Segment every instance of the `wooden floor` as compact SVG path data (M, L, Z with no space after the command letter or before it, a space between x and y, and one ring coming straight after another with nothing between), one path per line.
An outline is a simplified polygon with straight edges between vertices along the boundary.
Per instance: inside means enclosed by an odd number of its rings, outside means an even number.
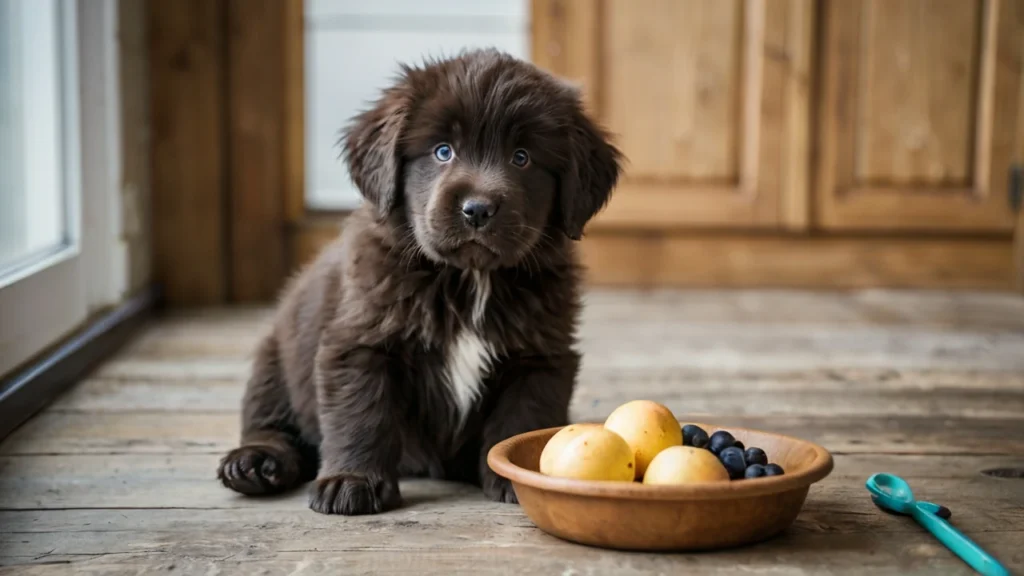
M813 489L803 512L789 532L764 544L732 551L691 555L649 555L592 549L559 541L535 529L517 506L492 504L471 487L424 481L402 484L408 507L377 517L346 518L317 515L306 508L304 491L273 499L246 499L221 488L213 475L218 458L236 443L239 400L250 351L268 316L267 310L217 310L169 318L154 324L122 353L0 445L0 574L392 574L515 573L571 575L655 573L872 574L969 574L969 569L909 520L877 512L863 486L869 474L886 470L908 478L918 497L949 506L956 525L1018 573L1024 573L1024 367L1024 299L1013 296L867 292L850 295L779 292L590 293L582 335L585 363L573 408L574 419L600 419L622 401L644 397L663 401L679 415L801 436L821 443L835 453L835 473ZM994 478L982 473L993 468L1014 471L1019 478Z

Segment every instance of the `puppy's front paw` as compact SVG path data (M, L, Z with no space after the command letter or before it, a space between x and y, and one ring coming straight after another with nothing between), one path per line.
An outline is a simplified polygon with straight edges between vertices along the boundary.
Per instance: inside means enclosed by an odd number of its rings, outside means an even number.
M503 478L488 470L484 474L482 483L483 491L488 498L494 501L513 504L518 504L518 499L511 484L507 479Z
M316 479L310 497L310 509L325 514L358 515L375 514L399 507L401 500L399 489L396 480L379 474L340 474Z
M246 495L256 495L276 493L292 487L299 483L300 470L297 454L271 446L257 445L248 445L232 450L221 460L217 474L224 486Z

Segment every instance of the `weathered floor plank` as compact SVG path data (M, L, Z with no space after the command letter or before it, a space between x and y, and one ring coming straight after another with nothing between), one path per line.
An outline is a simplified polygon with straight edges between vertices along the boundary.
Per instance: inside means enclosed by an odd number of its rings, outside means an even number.
M576 546L542 534L516 507L487 502L476 488L427 480L402 483L407 507L378 517L340 518L317 515L306 509L304 488L277 498L246 499L221 488L213 477L217 458L235 443L238 431L238 404L252 349L271 318L268 309L203 310L161 319L75 389L0 444L0 574L341 574L551 573L556 574L733 573L772 574L970 574L970 570L910 521L874 509L862 484L870 472L889 471L908 478L918 496L950 506L955 524L1017 572L1024 568L1024 480L991 478L981 472L993 468L1024 469L1024 298L994 294L898 292L812 293L782 291L666 292L596 292L588 294L581 336L585 360L572 412L576 420L599 420L622 401L645 396L665 403L684 419L771 430L819 442L835 453L835 473L815 487L794 527L777 539L744 549L697 555L631 554Z
M714 413L736 413L730 402L733 397L754 395L756 401L765 400L774 394L815 394L825 400L837 398L858 399L851 392L860 392L862 409L878 416L897 408L879 399L879 395L908 396L926 394L935 402L947 402L952 412L963 398L976 404L976 410L987 411L993 394L1015 399L1024 393L1024 372L974 372L867 370L839 368L775 374L721 372L649 367L612 369L586 369L582 371L574 408L581 411L592 401L619 402L623 394L637 389L676 403L675 409L693 412L697 410L689 404L714 407ZM149 379L135 377L93 378L84 381L54 403L50 412L211 411L237 412L241 397L240 378L229 378L220 372L222 366L202 363L200 367L180 361L172 366L166 363L162 378L154 377L158 370L148 366ZM807 408L783 398L771 403L788 412ZM215 374L203 375L202 370L211 370Z
M891 385L879 380L846 379L842 374L814 375L810 378L745 378L726 375L703 376L684 373L620 370L598 377L582 378L573 400L572 411L575 419L601 418L621 403L642 396L658 399L680 414L789 415L851 417L918 416L948 417L1015 418L1024 412L1024 375L1010 374L980 378L964 377L964 384L949 384L957 378L948 374L931 374L932 378L911 374L892 379ZM91 380L53 406L50 412L116 412L151 411L238 412L242 394L236 380L196 380L185 381Z
M695 555L634 554L584 548L545 537L536 545L519 542L503 545L478 540L480 544L461 548L410 549L400 542L397 546L349 547L340 533L330 544L319 548L300 541L297 548L263 550L257 545L234 545L219 556L203 555L204 543L189 540L164 547L157 541L133 550L125 545L103 555L48 555L39 560L58 564L0 569L2 575L94 574L98 575L173 574L263 575L412 574L586 574L615 575L693 573L716 575L735 574L866 574L894 575L919 574L968 575L974 573L932 539L918 531L899 534L898 539L889 534L832 535L828 534L788 534L773 541L733 551ZM1024 532L981 533L975 541L1011 565L1023 561L1019 543Z
M691 414L679 412L680 419L763 430L808 439L840 453L943 454L991 454L1024 455L1024 420L1011 418L1002 419L923 416L906 417L876 416L835 417L790 415L774 416L716 414ZM240 420L237 412L119 412L109 413L51 412L37 416L0 445L0 455L111 454L221 454L237 445ZM577 420L600 420L608 411L603 404L573 411Z
M308 551L312 563L332 562L331 556L371 552L419 555L424 559L465 558L474 554L487 555L499 550L520 569L546 571L574 560L609 571L626 557L645 557L656 565L663 560L657 555L625 555L602 551L580 551L578 546L562 543L536 530L515 507L487 502L474 489L434 482L407 483L413 503L393 513L377 517L343 518L321 516L303 509L301 494L240 509L147 509L33 510L0 512L0 550L4 550L3 562L14 563L103 559L103 566L123 569L144 558L167 565L180 558L204 560L231 570ZM806 558L812 565L796 564L805 570L826 561L818 548L832 539L843 542L833 561L839 566L852 566L856 555L869 549L881 567L925 569L945 552L922 534L911 521L875 512L859 488L827 491L824 486L812 494L801 517L784 536L749 550L716 554L735 558L737 565L767 570L766 558ZM1011 558L1016 558L1011 542L1024 535L1017 527L1024 518L1024 511L1001 498L994 513L980 512L970 504L978 495L968 489L962 497L945 502L953 509L956 524L980 542ZM664 567L694 567L690 558L682 556ZM908 476L927 493L933 483ZM727 564L706 567L714 573L726 570ZM912 544L921 554L906 555L906 546ZM365 569L373 558L358 560ZM269 562L280 568L290 564Z
M984 331L957 331L929 329L916 326L855 326L839 328L826 322L811 324L759 324L687 323L637 319L609 322L584 319L580 334L584 370L639 369L711 370L721 373L746 371L764 373L837 369L987 371L1020 373L1024 368L1024 357L1019 353L1024 344L1024 330ZM211 348L201 353L176 355L169 352L119 355L96 371L96 378L167 379L243 379L249 367L249 353L255 344L258 332L235 337L228 352L223 350L220 336L211 336ZM193 334L188 348L196 349L205 338L203 334Z
M219 454L158 455L128 454L121 455L0 456L0 510L63 508L192 508L303 507L303 493L287 498L252 500L223 489L214 478ZM984 477L979 472L990 468L1024 467L1024 456L947 457L867 454L863 455L836 455L836 468L829 482L821 484L820 493L829 496L834 494L847 495L861 499L869 511L871 505L862 486L867 477L863 470L889 471L916 481L923 498L930 486L936 499L946 495L947 486L957 485L960 490L948 498L972 497L985 502L1024 503L1024 482ZM472 488L452 484L415 481L408 484L417 492L427 488L439 497L449 493L473 492Z
M137 546L123 544L106 553L46 554L28 559L44 565L0 569L0 574L138 574L161 573L204 574L424 574L660 574L677 573L724 574L750 573L853 574L970 574L974 573L931 537L918 531L852 535L789 533L768 542L733 551L695 555L637 554L583 548L539 534L540 541L493 542L472 534L465 536L466 546L454 547L434 545L429 548L409 547L400 537L391 545L380 545L381 534L373 545L349 544L343 534L324 530L303 534L301 539L285 539L286 547L261 543L243 544L236 539L222 547L217 538L200 539L187 533L162 534L150 541L136 540ZM991 532L978 534L975 541L1010 564L1022 561L1019 543L1024 532ZM780 568L799 566L799 570Z

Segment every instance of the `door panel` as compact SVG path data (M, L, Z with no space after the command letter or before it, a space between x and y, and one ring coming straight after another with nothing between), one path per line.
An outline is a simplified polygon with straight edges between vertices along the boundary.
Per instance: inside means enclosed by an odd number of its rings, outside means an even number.
M628 158L625 175L608 208L597 218L596 226L655 228L695 226L746 228L802 227L806 222L807 120L811 25L811 0L533 0L534 59L539 65L579 83L592 113L616 136L616 142Z
M820 154L816 195L819 224L826 229L861 230L1009 231L1014 225L1005 185L1013 145L1017 138L1014 128L1018 112L1021 68L1022 4L1021 0L830 0L824 4L824 70L819 139Z
M859 75L856 117L855 177L862 182L943 182L957 186L970 186L973 133L976 123L973 99L976 87L981 0L930 0L926 2L879 2L872 0L864 4L861 35L863 68Z
M618 132L618 141L630 157L631 177L641 180L693 180L729 185L739 178L738 161L742 59L742 8L740 0L727 0L695 4L670 0L642 0L642 8L620 1L609 2L603 28L603 50L606 64L600 87L604 120Z

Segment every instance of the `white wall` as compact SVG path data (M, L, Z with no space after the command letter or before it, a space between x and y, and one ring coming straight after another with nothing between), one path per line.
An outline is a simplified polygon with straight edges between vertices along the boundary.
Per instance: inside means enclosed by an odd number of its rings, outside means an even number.
M360 199L339 156L337 144L340 130L355 113L364 109L390 81L397 70L397 62L420 62L426 56L451 55L465 48L494 47L525 59L529 57L529 0L328 0L307 0L306 5L306 204L313 209L346 209L358 205Z

